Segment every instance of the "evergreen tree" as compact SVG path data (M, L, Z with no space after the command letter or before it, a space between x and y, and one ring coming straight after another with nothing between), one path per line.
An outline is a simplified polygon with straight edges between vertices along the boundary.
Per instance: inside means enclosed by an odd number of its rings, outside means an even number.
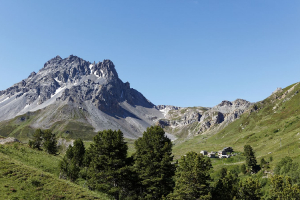
M85 148L82 140L80 139L76 139L74 142L72 150L73 156L73 157L75 161L78 166L78 167L82 167L83 165L84 158L85 152Z
M252 172L256 172L256 168L257 164L256 158L253 151L252 147L249 145L245 145L244 148L244 154L246 157L246 164L250 169Z
M195 199L210 199L211 197L209 190L209 181L211 180L209 172L212 167L210 159L206 158L201 154L198 154L194 152L189 152L186 156L182 156L180 160L176 171L175 178L175 185L174 192L168 195L168 199L182 199L186 200Z
M50 154L56 154L58 150L57 147L57 142L55 134L52 133L51 130L45 130L43 133L43 146L46 151Z
M61 177L67 178L71 180L71 181L75 181L79 176L79 173L82 166L83 168L83 163L85 152L85 148L83 143L81 139L76 139L73 145L74 145L73 148L70 144L63 159L60 163Z
M228 173L226 168L222 168L220 173L220 177L215 186L212 193L212 199L215 200L220 200L218 199L227 200L231 200L236 198L237 194L238 181L237 177L230 172L229 171Z
M90 147L88 154L90 160L88 172L88 186L92 189L98 190L109 194L115 197L115 199L119 199L120 193L125 186L122 184L125 184L123 173L124 169L126 166L127 149L128 149L126 142L124 141L123 134L120 130L116 131L109 130L105 130L99 132L94 138L94 143Z
M33 139L34 138L32 142L30 139L29 144L29 146L32 148L41 150L41 147L43 139L43 133L41 129L37 129L33 135Z
M240 181L239 184L238 198L236 199L247 200L260 200L262 195L261 192L261 186L258 179L253 179L251 176L244 181Z
M276 175L271 178L271 190L270 188L271 199L278 199L285 200L296 199L300 199L300 189L299 185L295 184L293 186L292 181L292 179L288 176L285 177L280 175Z
M79 176L79 174L80 168L77 166L75 161L74 158L70 160L66 155L65 155L62 161L61 160L59 164L60 170L60 178L68 179L72 181L75 181Z
M175 170L175 165L171 163L173 162L172 149L172 143L170 139L165 136L165 132L161 127L157 126L154 126L147 128L142 137L136 140L135 143L136 152L134 156L134 160L135 162L134 167L138 175L140 184L139 189L139 199L160 199L163 195L165 196L169 194L172 190L174 185L173 177Z

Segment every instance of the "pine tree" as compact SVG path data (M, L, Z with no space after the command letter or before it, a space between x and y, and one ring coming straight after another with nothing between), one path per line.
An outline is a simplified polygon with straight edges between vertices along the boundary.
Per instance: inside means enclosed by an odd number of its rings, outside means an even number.
M253 179L251 176L244 181L240 181L239 184L238 199L247 200L260 200L262 195L261 190L261 186L258 179Z
M186 200L193 199L210 199L211 197L209 190L209 181L211 181L209 172L212 167L210 159L206 158L201 154L198 154L194 152L189 152L186 156L182 156L179 162L176 170L175 179L176 180L175 185L174 192L168 195L168 199L182 199Z
M57 147L57 142L55 134L52 133L51 130L47 130L43 131L43 146L46 151L50 154L56 154L58 150Z
M244 148L244 154L246 157L246 164L250 169L253 172L257 171L255 169L257 165L256 157L255 157L252 147L249 145L245 145Z
M288 176L285 177L280 175L276 175L271 178L271 185L270 192L272 199L280 199L284 200L295 199L300 199L300 188L298 184L292 184L292 179Z
M172 190L174 183L172 177L175 171L175 165L171 162L173 161L172 150L172 143L170 139L165 136L165 132L161 127L157 126L154 126L147 128L142 137L135 141L136 152L134 156L134 160L135 162L134 167L138 175L140 184L139 189L139 199L160 199L163 195L165 196L169 194Z
M238 180L237 177L230 172L229 171L228 173L226 168L222 168L220 172L220 177L215 186L212 193L212 199L219 200L219 199L226 200L230 200L234 199L237 195Z
M30 139L29 144L29 146L32 148L41 150L41 147L43 139L43 133L41 129L37 129L33 135L33 139L34 138L32 142Z
M88 174L88 184L90 188L104 192L114 196L115 199L119 199L120 193L125 183L123 175L123 171L126 166L127 149L128 149L126 142L124 141L123 134L120 130L116 131L109 130L105 130L99 132L94 138L94 143L92 143L88 152L90 161L89 165Z
M82 167L83 165L84 158L85 152L85 148L82 140L80 139L76 139L74 142L72 150L73 156L74 159L78 167Z
M67 178L71 180L71 181L75 181L79 176L79 173L82 166L83 168L83 163L85 152L85 148L83 143L81 139L76 139L73 145L74 145L73 148L70 144L63 159L60 163L61 177Z

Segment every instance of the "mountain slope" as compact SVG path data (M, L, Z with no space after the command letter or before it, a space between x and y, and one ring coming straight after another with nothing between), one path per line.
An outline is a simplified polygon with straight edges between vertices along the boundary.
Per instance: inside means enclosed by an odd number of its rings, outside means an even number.
M285 156L290 156L297 160L300 160L300 145L299 141L300 137L300 95L299 97L300 84L296 83L282 90L278 90L264 100L253 104L248 111L241 115L239 119L231 123L226 127L218 132L214 135L200 135L188 140L177 143L174 147L174 154L178 156L183 155L187 152L192 150L198 152L202 150L213 151L217 151L222 149L227 146L232 146L235 151L242 151L245 144L251 145L254 149L258 158L268 158L271 156L276 157L276 162L272 163L272 165Z
M138 138L146 128L154 123L157 119L162 117L162 114L139 92L131 88L128 82L124 83L119 79L113 63L109 60L97 63L91 63L72 55L64 59L58 56L46 62L43 68L38 73L32 72L29 77L14 85L6 90L0 92L0 121L9 120L13 119L17 116L26 114L33 117L27 127L34 128L50 128L68 133L67 127L69 123L74 124L78 123L93 129L93 132L106 129L121 129L126 137L131 138Z
M183 108L172 106L156 106L160 111L164 113L164 119L160 119L157 124L163 127L166 131L175 135L181 138L192 137L199 134L215 133L225 127L230 123L239 118L252 104L244 99L238 99L232 102L228 101L223 101L219 104L211 108L203 107L193 107Z
M0 199L111 199L108 195L91 191L85 188L65 180L58 178L59 172L58 164L62 157L50 155L45 152L31 149L25 145L15 143L11 144L0 145Z

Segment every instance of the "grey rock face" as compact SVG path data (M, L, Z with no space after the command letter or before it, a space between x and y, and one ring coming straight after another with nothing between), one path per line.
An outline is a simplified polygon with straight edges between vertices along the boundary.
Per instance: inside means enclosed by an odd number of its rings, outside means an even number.
M10 119L30 111L31 112L53 105L59 106L66 104L81 108L89 113L88 121L98 130L110 128L115 129L122 129L130 136L135 137L141 135L144 130L162 116L152 103L145 98L141 93L131 88L129 82L123 83L119 78L114 65L112 61L108 60L96 63L91 63L76 56L71 55L63 60L59 55L46 62L43 67L38 73L32 72L27 79L25 79L9 88L0 92L0 121ZM100 118L115 122L113 126L100 124L104 121L96 121ZM34 125L39 128L39 123ZM135 120L130 121L131 117ZM123 129L124 125L128 128ZM114 119L106 119L110 117Z
M185 108L181 108L177 107L175 110L172 106L156 106L163 114L164 112L165 119L161 119L156 123L164 128L168 128L177 132L170 131L175 134L180 134L181 131L188 129L190 130L190 134L199 134L203 133L208 130L215 128L221 127L221 125L226 125L235 120L249 108L252 104L244 99L238 99L232 102L228 101L223 101L215 107L209 108L199 107ZM192 124L196 125L191 128Z

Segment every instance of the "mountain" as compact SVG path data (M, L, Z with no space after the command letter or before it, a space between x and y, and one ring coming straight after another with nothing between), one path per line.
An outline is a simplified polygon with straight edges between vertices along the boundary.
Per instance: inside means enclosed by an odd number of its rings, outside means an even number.
M131 88L129 82L123 83L119 78L114 65L112 61L108 60L96 63L91 63L76 56L71 55L63 60L59 55L44 64L44 66L38 73L32 72L27 79L25 79L9 88L0 92L0 121L10 120L0 126L0 133L6 133L6 130L11 130L10 135L26 137L34 128L51 128L55 132L76 137L76 132L79 132L84 139L84 134L91 135L96 131L107 129L121 129L126 137L131 138L136 138L140 136L147 127L155 123L158 119L162 117L162 113L156 109L154 105L139 92Z
M246 100L238 99L232 102L228 101L224 101L212 108L204 107L191 107L185 108L173 106L160 105L156 106L144 97L141 93L130 87L129 81L125 83L119 79L118 74L112 61L108 60L96 63L91 63L76 56L71 55L63 60L59 55L53 58L45 63L43 68L36 73L32 72L27 78L7 89L0 92L0 134L3 136L11 136L26 140L31 136L36 128L49 129L60 136L72 138L80 138L90 140L99 130L111 129L115 130L119 129L123 132L125 137L134 139L140 137L147 127L156 124L162 126L172 140L179 138L191 137L195 135L211 132L215 132L223 128L236 119L252 105Z
M298 82L283 89L279 88L264 100L251 104L249 108L235 120L223 128L218 130L215 134L206 134L198 135L192 138L187 139L183 141L178 141L173 148L173 153L178 156L186 154L189 151L194 151L199 152L202 150L213 151L217 151L229 146L233 147L234 151L241 152L243 151L243 147L247 144L252 146L258 161L263 158L267 160L272 156L277 161L272 162L270 167L275 167L276 163L282 158L289 156L298 162L300 162L300 150L299 146L300 132L300 97L299 93L300 89L300 84ZM219 162L221 167L223 162Z
M191 137L198 134L215 133L225 127L230 123L234 121L240 117L245 111L251 107L252 103L242 99L238 99L232 102L228 101L223 101L216 106L211 108L205 107L192 107L184 108L173 106L165 106L161 105L155 107L164 113L164 118L158 120L157 124L163 127L166 131L175 135L182 138Z

